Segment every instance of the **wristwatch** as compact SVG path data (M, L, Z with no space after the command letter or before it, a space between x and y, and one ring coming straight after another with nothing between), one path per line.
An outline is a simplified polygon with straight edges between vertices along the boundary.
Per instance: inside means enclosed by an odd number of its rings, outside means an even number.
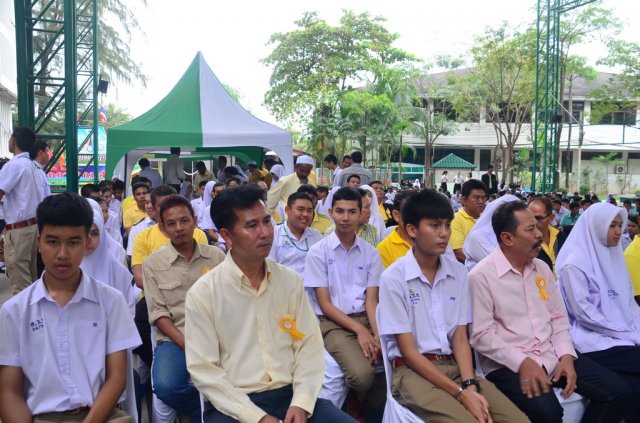
M464 389L465 389L472 385L475 385L478 393L480 392L480 386L477 380L475 379L469 379L464 381L463 381L461 386L463 390Z

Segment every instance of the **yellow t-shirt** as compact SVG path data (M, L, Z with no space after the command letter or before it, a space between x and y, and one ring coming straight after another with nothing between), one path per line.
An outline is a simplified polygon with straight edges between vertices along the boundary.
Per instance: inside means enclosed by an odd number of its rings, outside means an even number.
M147 213L137 208L137 205L135 208L131 208L125 212L124 211L123 218L123 225L125 229L128 229L142 220L147 217ZM136 205L135 201L133 205Z
M464 245L464 242L469 233L474 226L476 222L475 218L471 217L463 207L455 215L451 225L451 231L450 244L453 250L462 249Z
M640 236L635 236L633 240L629 245L624 252L624 255L627 266L632 284L634 293L634 296L640 296Z
M134 242L131 265L133 266L142 264L147 257L153 252L170 243L169 238L164 235L159 228L157 224L139 233ZM200 244L208 244L208 241L204 232L196 227L193 236L194 240Z
M332 226L333 223L330 218L322 214L315 212L312 224L309 226L324 235L327 229Z
M549 225L550 240L548 245L543 242L541 245L542 250L549 256L553 265L552 268L555 276L555 267L556 257L554 249L555 244L558 236L559 230Z
M385 223L386 224L390 216L387 214L387 210L384 208L384 204L382 203L381 202L378 206L378 212L383 219L383 220Z
M121 202L121 206L123 217L127 210L134 208L137 208L137 203L136 205L135 199L133 195L127 197Z
M382 262L385 268L389 267L393 263L399 258L405 255L411 249L411 245L406 242L398 233L398 228L394 228L394 230L382 241L376 247L381 256Z

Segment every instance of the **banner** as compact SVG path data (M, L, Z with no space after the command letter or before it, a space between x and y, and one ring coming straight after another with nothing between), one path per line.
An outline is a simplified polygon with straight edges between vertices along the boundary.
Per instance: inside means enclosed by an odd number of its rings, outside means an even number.
M78 157L78 172L82 172L79 179L79 185L81 185L94 182L94 177L95 167L92 161L94 149L94 136L92 135L89 140L79 152ZM66 186L66 154L63 152L58 161L51 169L47 176L52 187L62 187ZM107 145L107 135L105 130L102 126L98 126L98 151L99 157L98 170L99 180L105 180L105 169ZM78 127L78 143L81 144L92 130L92 127Z

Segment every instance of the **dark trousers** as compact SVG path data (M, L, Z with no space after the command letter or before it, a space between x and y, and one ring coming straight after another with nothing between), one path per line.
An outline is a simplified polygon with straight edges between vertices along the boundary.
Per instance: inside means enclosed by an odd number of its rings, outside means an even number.
M640 347L634 346L620 346L604 350L584 354L602 366L615 373L628 384L632 391L633 396L636 400L631 402L628 412L625 416L626 422L640 422Z
M577 387L576 392L589 400L589 404L582 419L582 423L619 423L626 414L627 406L634 400L631 392L627 385L619 376L596 363L584 355L578 354L578 359L574 361L575 370L577 375ZM563 410L553 390L546 394L530 399L523 395L520 388L519 375L503 367L488 374L487 379L494 383L505 395L528 416L532 423L562 423ZM562 377L553 387L565 388L566 380Z
M284 387L268 391L257 393L253 393L248 395L252 402L268 414L281 420L285 419L288 410L293 396L293 390L291 384ZM318 398L316 402L313 414L308 420L309 423L357 423L354 419L336 408L330 401ZM204 406L204 423L237 423L238 421L216 410L209 402L205 401Z

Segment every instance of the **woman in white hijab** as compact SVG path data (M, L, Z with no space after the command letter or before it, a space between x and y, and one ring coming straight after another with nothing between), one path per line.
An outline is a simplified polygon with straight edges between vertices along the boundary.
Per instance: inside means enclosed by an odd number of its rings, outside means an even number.
M280 179L284 176L286 176L286 171L283 165L279 164L275 164L277 165L272 166L270 172L272 176L272 180L271 187L269 188L273 189L274 186L276 186Z
M210 219L209 210L212 200L212 196L213 188L216 182L210 180L205 186L203 195L202 196L202 203L199 208L197 218L197 226L204 231L207 229L213 229L211 228L205 228L205 227Z
M463 250L466 257L465 265L469 271L479 262L491 253L496 248L498 244L492 225L492 217L497 207L504 203L514 201L521 201L513 195L505 195L487 204L484 210L465 240Z
M135 312L135 304L137 299L141 292L139 288L132 286L133 276L129 271L114 255L110 247L110 236L105 231L102 211L98 203L89 199L89 202L93 210L93 224L90 231L89 241L87 247L87 252L80 265L82 271L95 279L120 291L124 295L133 318Z
M571 337L577 350L617 374L631 386L634 398L640 398L640 325L640 308L635 301L620 239L626 219L626 211L606 202L602 202L593 205L584 212L573 228L557 258L556 269L559 279L559 286L563 295L569 316ZM626 421L636 421L640 413L640 404L636 400L633 405L635 418Z
M383 240L386 228L384 221L378 211L378 203L376 194L374 189L370 186L365 184L359 187L366 190L371 194L367 196L372 200L370 204L371 215L369 219L369 223L375 227L378 234L378 239L379 241Z

